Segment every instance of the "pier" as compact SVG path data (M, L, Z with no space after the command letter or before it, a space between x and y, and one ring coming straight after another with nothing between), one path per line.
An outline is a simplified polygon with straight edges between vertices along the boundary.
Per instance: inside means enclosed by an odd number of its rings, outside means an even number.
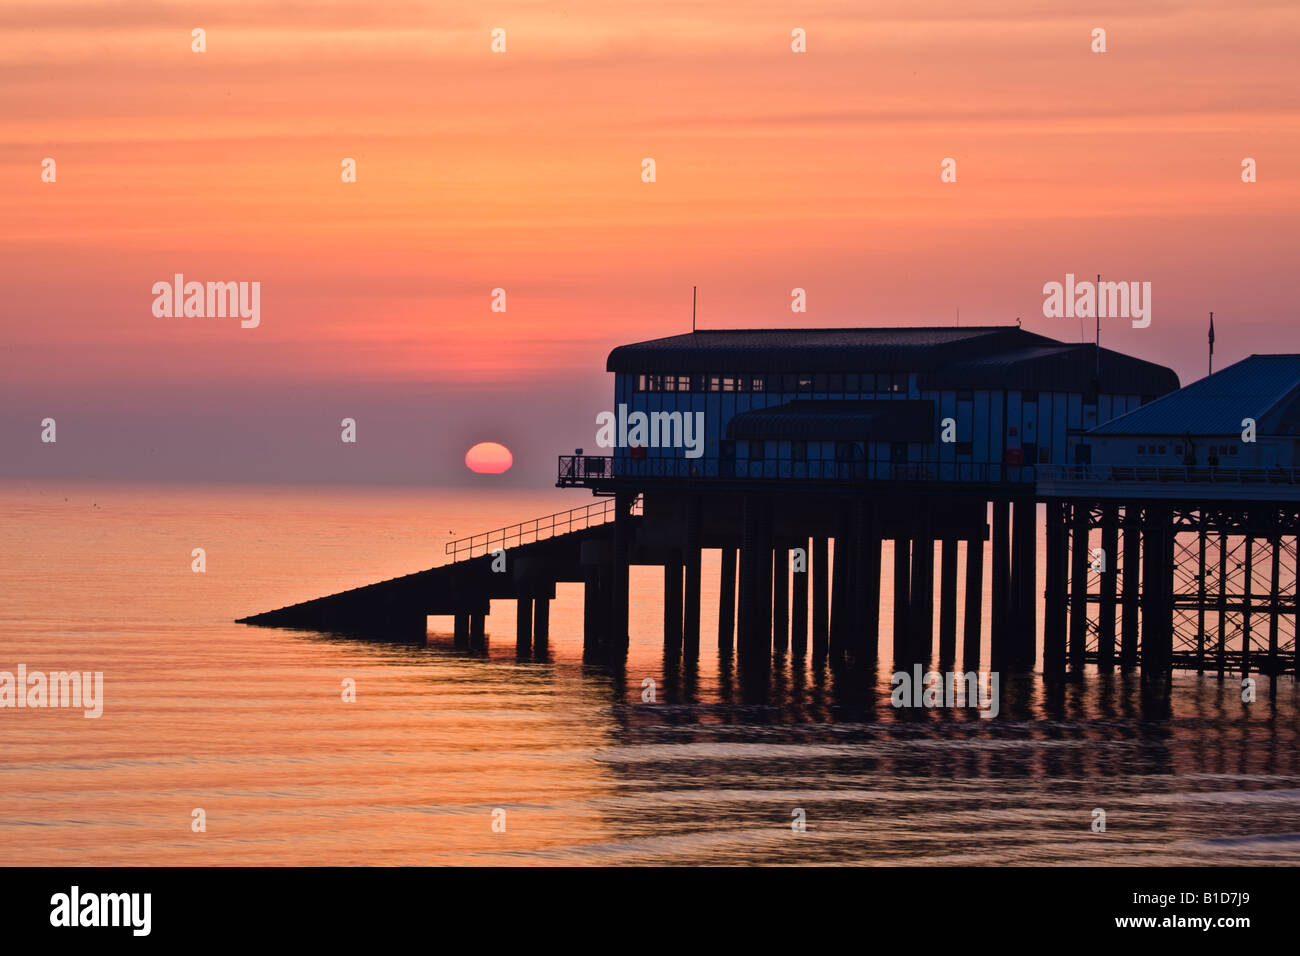
M663 639L666 652L694 658L705 635L747 668L787 655L837 667L963 662L963 668L1065 675L1089 665L1159 676L1174 670L1297 673L1300 479L1292 455L1300 429L1300 358L1259 355L1181 390L1169 369L1089 345L1069 345L1009 327L950 329L787 330L695 333L614 349L615 401L672 433L674 416L704 414L703 455L686 457L670 442L630 444L596 456L579 451L557 457L557 485L590 490L596 503L446 545L448 563L425 571L243 619L245 623L421 639L429 615L451 615L457 646L480 646L491 600L516 601L516 644L521 656L545 649L556 582L581 582L584 588L583 645L593 658L618 656L628 647L629 567L649 564L663 573ZM718 621L701 620L702 554L719 552ZM892 634L881 635L881 574L887 541L892 558ZM1259 439L1242 445L1241 418L1258 421ZM988 659L980 660L985 619L991 636ZM965 604L959 609L959 567L964 575Z

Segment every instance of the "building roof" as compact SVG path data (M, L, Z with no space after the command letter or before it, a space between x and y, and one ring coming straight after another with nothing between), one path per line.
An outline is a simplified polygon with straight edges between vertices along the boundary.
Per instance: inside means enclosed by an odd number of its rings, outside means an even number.
M616 347L608 356L607 371L619 373L848 372L920 372L922 388L1013 388L1084 392L1094 385L1098 364L1095 344L1068 344L1013 326L934 327L807 329L752 329L700 331ZM1160 395L1178 387L1178 377L1168 368L1102 348L1100 391L1112 394Z
M1300 432L1300 354L1276 354L1272 355L1254 355L1091 430L1089 434L1180 436L1189 432L1195 436L1240 435L1245 417L1255 419L1257 434L1291 434Z
M926 400L821 400L799 399L779 405L738 413L728 421L726 432L728 438L747 440L803 440L932 442L935 438L934 402Z

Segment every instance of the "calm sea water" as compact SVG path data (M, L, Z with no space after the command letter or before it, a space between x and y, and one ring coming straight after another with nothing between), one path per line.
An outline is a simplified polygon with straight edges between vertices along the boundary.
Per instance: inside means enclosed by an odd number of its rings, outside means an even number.
M1260 677L1259 700L1243 705L1238 681L1179 674L1168 701L1143 698L1137 679L1097 676L1053 690L1035 678L1004 682L1002 714L990 721L963 711L898 711L889 705L889 667L869 678L833 674L783 660L762 692L746 689L715 652L717 554L706 554L702 654L696 666L663 659L660 574L633 568L632 645L623 667L583 665L580 585L559 585L547 660L516 660L513 602L494 603L486 655L453 650L450 619L431 618L428 646L394 645L235 625L233 618L442 563L444 541L588 502L580 493L29 484L0 486L0 669L103 671L104 716L89 721L77 710L0 710L0 864L395 864L682 863L1135 864L1300 862L1300 701L1294 679ZM191 572L191 550L206 549L207 572ZM657 681L657 703L642 703L643 678ZM1094 808L1106 811L1106 833L1091 832ZM206 812L206 833L191 831L194 808ZM356 681L356 703L340 700L346 678ZM796 809L806 813L806 833L790 827ZM492 831L496 809L505 810L505 832ZM890 593L887 545L883 596Z

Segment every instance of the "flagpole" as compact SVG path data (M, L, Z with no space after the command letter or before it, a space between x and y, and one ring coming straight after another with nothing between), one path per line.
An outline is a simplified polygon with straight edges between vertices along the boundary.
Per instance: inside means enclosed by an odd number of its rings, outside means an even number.
M1213 320L1213 313L1211 310L1210 315L1210 323L1208 337L1209 354L1208 357L1208 374L1213 375L1213 351L1215 338Z

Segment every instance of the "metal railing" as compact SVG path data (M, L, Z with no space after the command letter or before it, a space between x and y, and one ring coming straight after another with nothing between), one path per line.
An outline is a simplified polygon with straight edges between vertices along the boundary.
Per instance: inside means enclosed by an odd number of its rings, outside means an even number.
M558 458L557 483L562 486L576 486L622 478L671 478L696 480L733 479L807 480L854 482L875 481L1006 483L1034 483L1036 466L989 463L856 461L814 458L801 460L775 459L756 461L737 459L662 457L626 458L563 455Z
M1049 481L1078 481L1167 483L1174 482L1224 484L1300 484L1300 470L1280 467L1268 468L1172 467L1105 465L1039 465L1039 479Z
M608 498L585 506L560 512L449 542L445 545L445 552L452 557L453 562L486 555L499 548L504 549L603 524L613 520L616 513L616 499ZM641 501L639 496L633 505L632 513L639 513Z

